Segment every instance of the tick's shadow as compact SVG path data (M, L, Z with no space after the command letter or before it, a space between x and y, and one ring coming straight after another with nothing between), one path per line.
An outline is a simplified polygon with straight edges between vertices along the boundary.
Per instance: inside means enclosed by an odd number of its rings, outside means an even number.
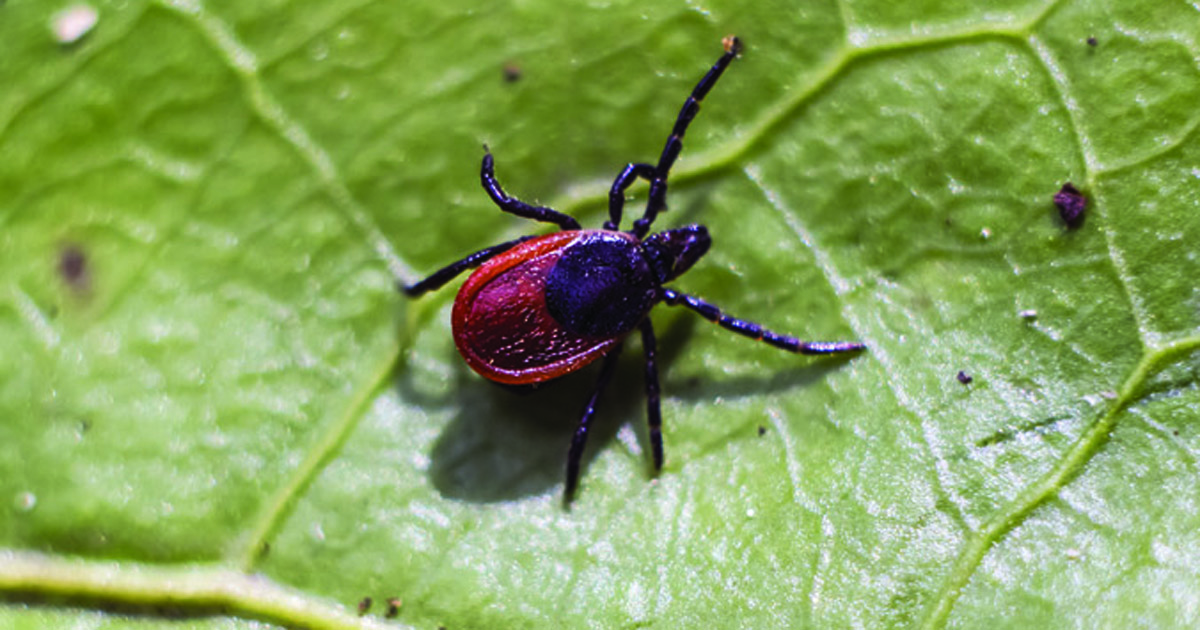
M431 457L430 475L435 487L444 497L475 502L497 502L539 495L564 483L568 447L580 416L597 383L600 361L578 372L532 388L509 388L492 383L463 367L456 381L458 416L448 425L435 444ZM580 470L584 487L591 460L614 439L622 419L639 418L644 422L645 404L643 372L644 360L636 332L626 344L613 379L602 396L591 427ZM659 338L659 371L671 362L683 344L682 339Z
M432 452L430 472L434 486L444 497L475 502L497 502L538 495L562 482L565 474L566 450L579 416L594 386L598 371L593 367L526 392L509 391L469 372L462 380L459 415L447 426L437 441ZM583 465L584 475L592 457L612 439L617 429L616 419L627 417L633 412L632 397L619 395L619 391L631 384L618 377L602 398L591 429Z
M455 405L460 411L438 438L431 454L430 475L435 488L446 498L482 503L499 502L543 494L564 482L568 445L582 411L595 386L600 366L598 361L586 369L532 389L515 390L492 383L463 367L456 372L452 395L458 400L425 400L426 405ZM792 369L729 379L690 379L685 382L672 382L669 369L690 339L723 332L702 330L711 324L687 315L675 318L658 335L659 368L664 397L698 398L735 397L789 390L817 381L846 362L840 359L817 359ZM636 332L628 340L615 377L602 397L590 433L581 468L582 491L586 492L587 469L595 456L610 445L624 419L634 422L643 454L648 453L645 423L644 360ZM401 395L411 400L421 398L402 377L400 384ZM648 455L644 455L647 479L652 473Z

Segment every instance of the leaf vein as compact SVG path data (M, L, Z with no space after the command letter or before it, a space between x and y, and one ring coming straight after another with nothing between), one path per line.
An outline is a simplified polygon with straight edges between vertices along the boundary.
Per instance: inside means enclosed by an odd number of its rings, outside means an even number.
M9 551L0 551L0 593L34 594L56 599L80 600L85 603L100 601L136 608L181 610L212 614L230 614L248 619L256 619L291 627L303 627L315 630L379 630L404 628L393 620L385 621L370 617L358 617L346 608L278 584L265 578L210 565L194 565L171 567L120 561L65 559L34 552Z
M394 278L415 277L415 271L395 250L388 239L349 190L331 157L266 89L260 75L260 65L255 53L238 40L231 27L207 9L201 0L158 0L158 5L190 22L222 57L240 80L247 101L253 113L289 145L317 176L323 188L337 206L366 237L376 254L387 265Z
M1121 387L1119 394L1105 413L1086 429L1053 467L987 520L980 529L969 538L954 561L921 626L928 629L943 627L963 588L988 551L1038 507L1056 496L1061 488L1079 473L1107 441L1118 420L1126 409L1139 399L1143 385L1154 375L1180 356L1200 350L1200 336L1182 339L1145 354Z
M332 422L324 433L310 448L306 457L287 481L266 504L266 508L259 514L239 548L232 554L243 570L250 571L260 557L264 544L286 516L290 514L295 502L334 457L356 427L370 405L373 396L386 381L396 363L400 350L397 343L392 343L380 355L380 359L372 371L371 376L352 398L342 414Z

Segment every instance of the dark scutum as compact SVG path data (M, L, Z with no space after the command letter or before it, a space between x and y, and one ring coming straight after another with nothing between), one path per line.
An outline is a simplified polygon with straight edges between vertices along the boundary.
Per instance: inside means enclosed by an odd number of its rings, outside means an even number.
M657 282L637 244L614 233L595 232L569 246L546 278L545 291L547 310L561 325L577 334L588 337L612 337L622 335L634 329L652 306L657 294Z

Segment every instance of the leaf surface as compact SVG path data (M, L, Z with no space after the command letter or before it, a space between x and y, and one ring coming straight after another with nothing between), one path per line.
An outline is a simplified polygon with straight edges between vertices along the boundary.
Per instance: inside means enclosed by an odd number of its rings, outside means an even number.
M0 624L9 627L644 627L1194 627L1200 624L1198 372L1200 368L1200 144L1200 8L1184 2L866 2L663 4L291 3L97 2L98 23L76 44L55 41L55 6L15 0L0 9L0 439ZM723 332L686 312L658 307L667 467L652 481L647 461L639 342L630 341L590 442L579 499L566 511L559 502L567 441L596 375L591 369L522 397L480 380L456 356L448 324L454 286L412 302L394 293L395 277L410 282L474 250L544 228L497 212L477 185L481 143L490 145L507 192L600 225L611 179L627 161L654 161L682 101L734 31L748 43L690 128L660 228L702 221L714 236L713 252L673 285L772 329L810 339L861 339L870 351L846 361L795 357ZM1050 199L1069 180L1090 198L1082 227L1068 230ZM388 597L403 600L396 621L383 619ZM647 190L635 185L627 211L636 214Z

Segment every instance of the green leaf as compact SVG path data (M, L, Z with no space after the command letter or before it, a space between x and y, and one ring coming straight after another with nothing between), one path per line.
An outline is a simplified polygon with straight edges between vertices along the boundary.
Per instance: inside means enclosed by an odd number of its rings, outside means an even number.
M1200 143L1200 9L1189 3L1103 1L914 2L689 3L339 3L95 2L99 21L75 44L55 40L56 4L11 0L0 9L0 422L0 626L9 627L573 627L1195 627L1199 625L1200 337ZM610 180L626 162L654 160L685 96L734 31L748 44L691 127L659 228L703 221L714 235L714 250L674 286L779 331L814 339L862 339L870 350L846 361L795 357L723 332L685 311L658 308L667 467L654 479L647 461L639 343L630 342L589 444L579 499L567 510L560 503L566 442L596 376L593 368L527 396L515 396L475 376L456 355L448 326L454 286L412 302L393 290L475 249L544 228L498 212L477 185L482 143L490 145L507 191L600 225ZM1091 200L1082 227L1068 230L1050 200L1070 180ZM384 619L389 597L402 599L397 620Z

